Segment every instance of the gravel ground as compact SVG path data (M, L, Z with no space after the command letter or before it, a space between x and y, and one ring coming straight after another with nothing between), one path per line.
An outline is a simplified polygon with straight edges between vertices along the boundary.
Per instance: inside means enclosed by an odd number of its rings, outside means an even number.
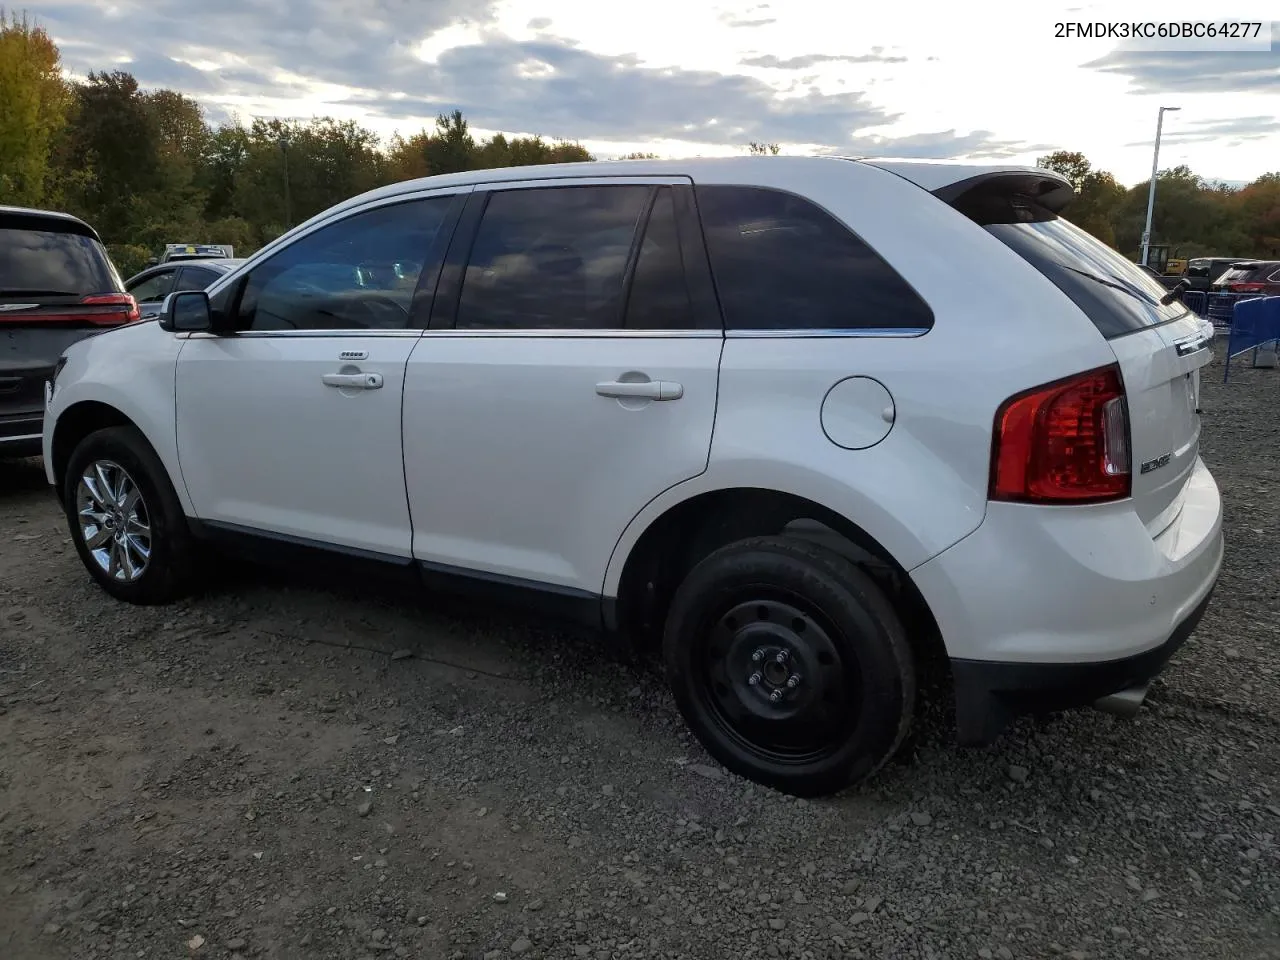
M249 575L178 607L139 610L109 601L80 568L36 461L0 466L0 958L435 958L580 957L997 958L1280 958L1280 669L1277 570L1280 372L1243 369L1224 387L1217 363L1206 371L1204 453L1228 499L1227 565L1213 607L1134 722L1086 711L1016 727L991 750L952 748L945 718L926 722L915 755L888 768L873 784L818 803L789 799L722 772L687 735L653 664L628 665L589 640L473 609L321 589Z

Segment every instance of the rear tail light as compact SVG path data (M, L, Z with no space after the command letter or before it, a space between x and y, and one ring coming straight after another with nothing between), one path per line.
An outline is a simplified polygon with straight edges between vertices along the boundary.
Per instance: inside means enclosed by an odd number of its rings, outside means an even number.
M124 293L112 293L86 296L82 298L80 302L87 305L116 306L121 308L119 312L108 312L96 313L88 316L90 322L106 325L113 325L137 321L140 317L140 312L136 301L132 294Z
M1131 468L1127 404L1118 366L1111 365L1039 387L1008 399L1000 406L995 419L992 468L989 495L992 500L1053 504L1092 503L1124 498L1131 493Z
M127 293L107 293L83 296L76 303L51 305L38 312L33 304L29 310L0 313L0 323L31 325L58 324L89 324L97 326L119 326L140 320L140 310L134 297ZM79 309L86 306L94 309Z
M1260 293L1265 291L1266 285L1263 283L1239 282L1241 283L1230 283L1226 286L1229 292L1238 293Z

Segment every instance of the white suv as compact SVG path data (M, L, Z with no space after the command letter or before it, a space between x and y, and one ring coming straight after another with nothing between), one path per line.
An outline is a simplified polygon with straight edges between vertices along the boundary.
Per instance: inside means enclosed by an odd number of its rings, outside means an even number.
M1088 704L1123 690L1135 700L1204 613L1223 553L1220 493L1199 456L1198 371L1210 359L1211 329L1137 267L1056 215L1072 192L1060 176L1040 169L834 158L737 158L597 163L480 171L395 184L339 204L271 243L207 290L170 294L160 319L99 335L68 349L49 389L42 449L87 570L112 596L135 603L168 602L193 586L206 545L350 563L417 582L518 597L622 635L660 634L675 700L709 752L730 769L795 794L819 794L868 777L896 751L912 723L920 667L941 653L951 669L960 742L988 744L1017 712Z

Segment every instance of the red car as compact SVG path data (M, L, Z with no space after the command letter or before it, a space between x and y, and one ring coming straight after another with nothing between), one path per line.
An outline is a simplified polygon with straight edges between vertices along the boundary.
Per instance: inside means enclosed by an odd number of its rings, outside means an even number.
M1272 296L1280 296L1280 260L1246 260L1232 263L1230 267L1213 282L1210 288L1211 292L1245 293Z

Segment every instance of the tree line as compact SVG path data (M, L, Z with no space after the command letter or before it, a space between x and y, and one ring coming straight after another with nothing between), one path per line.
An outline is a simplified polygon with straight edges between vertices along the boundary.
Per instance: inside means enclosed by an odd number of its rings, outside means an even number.
M0 203L60 209L84 218L99 231L123 275L136 271L167 242L228 243L245 255L305 219L350 196L381 185L422 176L493 167L595 160L579 142L535 136L475 138L460 110L438 116L432 128L385 142L355 121L323 117L306 120L260 119L211 124L196 100L169 89L145 90L124 70L92 72L82 81L66 78L57 46L41 26L0 9ZM1160 173L1154 241L1170 243L1172 255L1280 256L1280 173L1266 174L1239 191L1205 182L1184 166ZM1067 217L1120 251L1136 257L1145 211L1147 183L1125 189L1108 172L1095 170L1082 154L1062 151L1039 160L1070 178L1078 193ZM778 144L753 142L743 146L752 155L777 155Z
M1184 165L1160 171L1156 179L1156 201L1153 215L1152 244L1168 244L1170 257L1225 256L1280 259L1280 172L1266 173L1240 189L1204 180ZM1108 172L1094 168L1081 152L1059 151L1040 158L1037 165L1060 172L1072 182L1077 194L1063 215L1099 239L1128 256L1137 257L1144 225L1150 180L1126 189Z
M66 79L58 48L42 27L0 10L0 203L58 209L80 216L99 231L123 275L133 273L168 242L233 243L238 255L248 254L294 225L344 199L377 186L417 177L493 167L594 160L579 143L539 136L474 138L460 110L438 117L433 128L383 144L373 132L353 121L323 117L306 120L258 119L212 125L197 101L171 89L145 90L124 70L92 72L81 82Z

